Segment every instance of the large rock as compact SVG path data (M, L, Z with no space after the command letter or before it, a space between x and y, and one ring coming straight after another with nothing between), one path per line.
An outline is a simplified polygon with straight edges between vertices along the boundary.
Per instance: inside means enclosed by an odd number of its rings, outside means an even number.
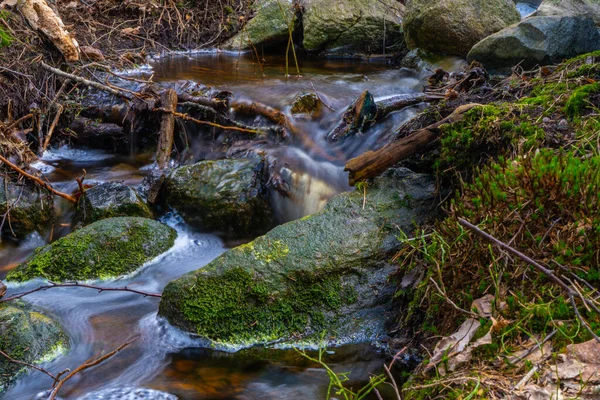
M24 281L38 277L57 282L64 281L113 278L133 272L147 262L168 250L174 243L177 234L172 228L150 219L131 217L121 217L101 220L76 231L36 251L32 256L8 274L7 281Z
M288 21L291 25L295 25L295 14L292 0L259 0L254 4L255 12L255 16L247 22L244 28L237 34L226 42L222 47L228 50L249 49L275 45L288 42L289 34Z
M36 364L49 361L64 352L68 346L68 340L59 325L50 318L34 310L20 302L0 303L0 350L14 359L31 364ZM23 366L9 362L5 357L0 357L0 393L15 379L18 374L24 370Z
M385 334L385 324L393 318L392 300L395 286L388 278L398 268L388 260L399 248L399 228L408 233L417 225L432 217L434 204L435 180L429 176L415 174L405 169L388 171L384 177L378 178L374 186L366 189L366 199L359 190L335 196L321 212L280 226L252 242L230 250L205 267L169 283L163 293L159 311L171 324L209 340L212 345L235 348L301 337L310 339L325 331L340 343L367 341Z
M359 52L372 53L381 53L383 49L384 37L386 46L390 46L403 38L400 23L405 8L397 0L306 0L304 4L305 10L303 17L304 37L303 44L305 49L312 51L326 50L331 53Z
M411 0L407 5L404 29L407 44L410 49L421 48L436 54L456 55L464 57L475 44L486 37L505 28L521 19L514 3L510 0Z
M179 212L186 222L205 230L214 231L220 231L230 237L243 236L254 233L264 233L272 226L273 222L271 209L264 184L265 175L263 161L255 159L246 160L229 160L203 161L193 165L178 168L167 177L165 184L165 204Z
M35 231L42 233L49 229L54 218L54 206L52 196L45 190L37 186L21 183L14 183L0 177L0 220L6 215L2 228L2 234L11 237L15 237L20 239Z
M484 64L485 68L494 69L509 68L519 63L525 68L530 68L536 65L545 65L555 63L571 57L600 49L600 35L592 19L588 17L569 17L530 17L519 23L503 30L487 38L476 44L466 58L470 61L476 60Z
M153 218L153 212L145 202L138 194L135 189L121 183L113 182L108 182L99 184L87 190L79 199L75 216L75 221L84 225L103 219L123 216Z
M597 25L600 25L600 0L543 0L534 16L587 16L592 17Z

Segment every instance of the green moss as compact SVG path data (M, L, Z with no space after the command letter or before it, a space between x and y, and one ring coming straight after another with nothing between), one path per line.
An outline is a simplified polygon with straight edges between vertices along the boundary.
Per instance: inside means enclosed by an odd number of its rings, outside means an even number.
M0 26L0 48L10 46L14 40L14 38L4 27ZM7 11L1 10L0 11L0 19L6 20L8 19L10 15Z
M600 93L600 83L594 83L588 85L582 86L574 90L568 100L565 106L565 112L569 117L574 118L579 116L587 109L594 107L590 102L590 96Z
M38 277L59 281L114 278L132 272L148 261L166 251L173 245L176 235L174 230L155 221L141 218L113 218L97 222L68 235L47 246L37 250L29 259L8 274L7 279L11 281L23 281Z

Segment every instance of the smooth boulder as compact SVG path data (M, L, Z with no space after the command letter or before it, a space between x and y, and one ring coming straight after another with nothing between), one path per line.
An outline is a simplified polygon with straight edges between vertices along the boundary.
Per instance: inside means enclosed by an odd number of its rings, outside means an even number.
M338 343L362 342L385 336L386 324L395 319L392 301L396 285L388 279L398 268L388 260L402 245L398 238L400 229L409 234L417 224L423 223L434 216L435 198L435 179L427 175L415 174L405 169L391 170L376 180L375 184L364 191L357 190L339 195L331 199L323 211L277 227L254 241L228 251L205 267L169 283L164 290L158 313L177 327L206 339L210 345L234 350L253 345L299 338L314 340L324 331Z
M403 37L400 25L404 10L404 6L395 0L305 0L304 5L305 10L302 19L304 31L303 46L308 51L325 51L341 55L354 52L369 53L382 53L384 44L388 47L400 41Z
M292 0L257 0L254 6L255 12L254 17L249 20L238 33L222 45L223 49L230 50L260 48L266 46L272 46L287 42L289 39L289 29L288 22L293 29L295 22L295 9Z
M0 304L0 350L14 359L31 364L37 364L50 361L68 349L69 342L60 325L47 316L33 310L23 302L16 301L14 302ZM24 370L23 366L9 362L5 357L0 357L0 392L6 389L15 378Z
M511 0L410 0L407 5L406 14L403 25L407 44L410 49L419 48L437 54L453 55L464 57L475 44L486 37L499 31L521 20L520 14Z
M102 219L117 217L136 217L153 218L153 212L135 189L121 183L115 182L106 182L97 185L86 190L79 200L76 207L75 222L86 225Z
M8 274L7 281L24 281L38 277L57 282L80 280L116 278L133 272L147 262L163 253L173 246L177 234L172 228L153 220L135 217L118 217L98 221L59 239L51 244L38 249L33 255Z
M53 197L45 190L37 186L24 183L15 183L0 177L0 220L3 221L2 228L2 235L19 239L23 238L29 234L37 231L42 234L49 230L55 215Z
M264 233L273 226L272 213L265 185L264 161L258 159L257 159L203 161L192 165L176 168L165 180L165 204L179 213L186 222L206 231L218 231L230 237L240 237L255 233Z
M588 16L594 19L595 25L600 25L600 0L543 0L538 9L534 15L537 16Z
M569 16L565 17L530 17L483 40L475 45L468 55L468 61L479 61L488 69L497 69L510 68L518 64L525 68L531 68L537 65L546 65L562 61L563 59L594 51L600 49L600 35L592 19L588 17L578 16Z

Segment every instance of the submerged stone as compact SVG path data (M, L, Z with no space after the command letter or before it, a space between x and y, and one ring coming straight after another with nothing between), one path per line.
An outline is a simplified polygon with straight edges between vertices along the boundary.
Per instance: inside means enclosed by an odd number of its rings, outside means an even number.
M76 231L36 251L32 256L8 274L7 281L24 281L38 277L44 278L55 282L95 279L107 279L129 274L173 246L176 235L175 230L154 220L134 217L121 217L101 220Z
M522 19L512 0L413 0L408 3L404 23L404 28L407 44L410 49L419 48L437 54L454 55L464 57L475 44L486 37Z
M68 340L60 325L47 316L33 310L24 303L18 302L4 303L0 304L0 349L9 356L17 360L32 364L50 361L65 351L68 346ZM0 393L25 369L22 365L9 362L6 358L0 356Z
M537 65L547 65L568 58L600 49L600 34L591 18L583 16L567 16L561 17L556 16L552 17L530 17L497 33L486 38L475 45L466 58L470 61L480 61L487 69L495 69L510 68L518 64L526 68L531 68Z
M85 191L78 201L75 217L75 221L84 225L103 219L115 217L138 217L153 218L152 210L149 207L139 195L135 189L121 183L113 182L105 182L97 185Z
M243 160L227 160L203 161L193 165L180 167L175 170L166 178L165 187L165 201L166 205L176 210L187 223L208 231L219 231L230 237L245 236L254 233L264 233L272 226L273 222L272 214L265 187L264 163L257 159L247 159Z
M415 174L405 169L390 171L376 180L375 185L363 191L354 191L333 197L322 212L280 226L252 242L230 250L205 267L169 283L164 291L159 311L171 324L209 340L214 344L236 348L278 340L292 340L296 338L314 339L324 330L340 343L367 341L385 335L385 326L394 316L392 301L395 285L388 280L397 267L387 261L400 245L397 238L401 230L407 233L433 216L435 181L431 176Z
M291 113L296 117L301 116L313 117L318 116L322 105L321 101L316 93L306 92L301 92L296 95L293 101L291 109Z
M54 205L52 195L40 187L23 183L14 183L0 177L0 216L6 215L2 227L2 235L19 239L23 238L29 234L37 231L42 234L48 230L51 225L54 218Z

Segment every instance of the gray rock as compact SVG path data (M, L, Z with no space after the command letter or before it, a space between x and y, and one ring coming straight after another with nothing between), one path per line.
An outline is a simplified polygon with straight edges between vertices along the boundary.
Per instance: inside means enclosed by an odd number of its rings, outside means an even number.
M59 324L41 313L34 311L24 303L18 302L4 303L0 304L0 349L14 359L32 364L50 361L68 348L68 340ZM21 366L10 362L3 357L0 357L0 392L6 389L9 384L25 369Z
M468 61L480 61L487 69L496 69L509 68L520 63L525 68L529 68L539 65L545 65L559 62L564 59L600 49L600 35L592 19L588 17L569 17L530 17L497 33L486 38L474 46L467 56Z
M25 183L14 183L0 177L0 222L5 214L6 216L2 228L2 234L11 237L21 239L31 233L36 231L42 234L47 231L52 224L54 217L54 208L53 197L47 191L36 186Z
M382 53L384 38L387 47L401 40L403 36L400 24L405 8L395 0L305 0L304 4L305 10L303 17L304 36L303 45L309 51L325 51L339 55L355 52L370 53Z
M437 54L455 55L464 57L475 44L486 37L522 19L514 3L510 0L411 0L407 5L404 23L404 31L409 49L419 48Z
M230 237L241 236L246 236L253 233L263 233L272 227L273 221L271 209L267 196L265 185L264 163L260 160L254 159L245 160L229 160L203 161L193 165L176 168L166 179L165 186L165 204L178 212L187 223L208 231L219 231Z
M121 217L136 217L153 218L153 212L145 202L138 194L136 190L124 184L115 182L105 182L97 185L86 190L83 196L81 196L78 202L75 217L76 223L87 225L93 222L106 218Z
M385 335L385 324L395 319L392 301L396 285L388 279L398 268L388 261L401 245L397 238L400 229L409 234L419 224L432 218L435 201L435 179L427 175L415 174L406 169L391 170L376 180L374 185L366 189L366 200L361 189L333 197L322 212L280 226L251 242L230 250L205 267L169 283L163 293L159 311L171 324L209 340L212 345L234 349L277 340L293 340L296 336L314 340L324 330L339 343L363 342Z
M173 246L177 234L172 228L153 220L134 217L121 217L100 220L59 239L51 244L36 250L34 254L7 275L7 281L23 281L40 277L56 282L96 279L111 279L131 273L147 262L163 253Z
M600 26L600 0L543 0L534 16L588 16L594 19L595 24Z

